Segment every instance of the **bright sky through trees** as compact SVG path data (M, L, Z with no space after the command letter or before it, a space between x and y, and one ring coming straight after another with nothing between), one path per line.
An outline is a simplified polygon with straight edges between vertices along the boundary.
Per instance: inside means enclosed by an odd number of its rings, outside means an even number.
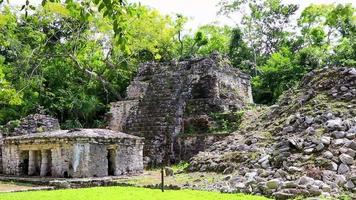
M158 9L162 14L167 14L172 15L176 13L182 14L190 18L190 20L187 24L186 28L189 29L193 29L193 30L202 25L211 23L215 22L221 25L234 25L234 21L224 16L216 15L219 10L219 6L217 6L220 0L132 0L132 2L140 2L144 5L154 8ZM305 0L301 1L289 0L284 0L285 3L292 3L300 5L299 12L304 8L310 4L336 3L353 3L353 5L356 5L355 1L351 0ZM17 5L23 5L26 0L10 0L12 4ZM31 3L36 4L40 3L42 0L30 0Z

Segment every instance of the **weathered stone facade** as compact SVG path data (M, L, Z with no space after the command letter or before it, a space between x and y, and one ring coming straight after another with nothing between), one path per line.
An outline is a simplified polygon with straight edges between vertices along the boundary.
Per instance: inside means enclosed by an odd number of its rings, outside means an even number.
M209 57L193 59L180 62L158 63L148 63L141 65L138 73L127 90L127 100L113 103L110 112L109 128L113 130L121 131L140 136L145 137L145 142L144 155L149 157L153 165L159 164L166 160L170 160L174 162L177 158L174 146L174 141L177 136L187 131L185 124L191 124L193 123L185 123L191 121L197 122L198 126L204 125L208 128L201 130L206 131L213 123L209 114L235 111L239 110L247 104L252 103L252 99L250 83L250 77L242 73L237 69L232 67L227 60L216 54L214 54Z
M114 176L126 174L134 174L143 172L143 139L138 137L129 135L119 132L102 129L78 129L73 130L62 130L4 138L2 150L3 154L3 173L8 175L27 176L27 175L61 177L93 177Z
M60 130L59 120L48 115L40 114L31 114L19 120L10 121L5 125L1 127L0 128L0 172L1 174L3 170L2 167L2 151L1 151L3 143L3 139L7 137L14 136L29 134L34 134L40 132L59 130Z

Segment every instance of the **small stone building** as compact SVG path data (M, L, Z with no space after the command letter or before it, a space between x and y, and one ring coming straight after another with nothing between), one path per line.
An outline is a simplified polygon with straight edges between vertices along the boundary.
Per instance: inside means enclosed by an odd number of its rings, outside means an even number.
M143 138L105 129L74 129L72 130L61 130L10 137L4 139L2 148L3 172L4 174L20 176L40 176L63 177L71 177L75 178L84 177L93 177L114 176L126 174L134 174L143 172Z
M0 173L2 173L2 153L1 148L2 150L3 139L7 137L23 135L30 134L36 134L36 133L49 131L60 130L60 125L58 119L55 118L51 116L37 113L38 114L32 114L25 117L19 120L17 120L11 121L4 125L5 126L0 126Z
M179 157L175 145L175 141L179 135L189 132L199 132L203 134L209 132L214 124L213 117L214 113L222 113L235 112L240 110L247 105L253 103L250 82L250 77L230 65L228 60L217 54L213 54L208 57L162 63L146 63L140 66L138 73L127 89L127 100L112 103L109 115L109 129L110 129L140 136L145 138L144 156L150 158L150 165L162 164L163 160L178 161Z

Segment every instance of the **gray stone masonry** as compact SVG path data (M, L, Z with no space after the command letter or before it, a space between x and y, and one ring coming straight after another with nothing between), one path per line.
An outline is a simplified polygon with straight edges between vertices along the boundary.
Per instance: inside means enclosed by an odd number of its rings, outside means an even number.
M205 131L214 123L209 115L212 113L222 113L240 110L245 106L253 102L251 92L250 77L230 65L228 61L217 54L213 54L209 57L203 58L196 58L179 62L176 61L164 63L147 63L140 66L138 73L127 89L127 100L116 102L111 104L111 109L109 113L109 129L121 131L140 136L145 138L144 156L148 157L151 165L158 165L168 160L174 163L180 157L178 152L175 151L174 142L177 136L188 131L192 123L186 123L186 121L192 121L197 122L193 128Z
M11 121L2 127L0 127L0 148L1 150L2 148L3 141L2 143L3 138L8 137L21 135L28 134L34 134L40 132L59 130L60 129L60 125L59 124L58 119L52 117L48 115L40 114L31 114L19 120ZM0 173L2 172L2 153L0 149Z
M20 176L40 176L63 177L71 177L75 178L86 177L92 177L115 176L127 174L135 174L143 172L143 138L105 129L76 129L74 130L62 130L10 137L4 138L2 147L3 157L3 166L4 174Z

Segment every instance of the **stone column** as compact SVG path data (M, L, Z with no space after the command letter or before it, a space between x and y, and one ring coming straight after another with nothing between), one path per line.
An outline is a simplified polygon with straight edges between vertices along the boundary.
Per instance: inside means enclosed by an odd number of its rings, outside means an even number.
M51 167L51 176L54 177L59 177L63 176L62 169L62 162L67 159L66 157L62 156L61 155L61 149L60 147L56 147L52 149L51 150L51 156L52 160Z
M35 174L35 161L36 163L35 158L36 160L35 155L35 151L33 150L29 150L29 158L28 171L28 175L30 175L30 176Z
M48 151L46 150L41 150L41 163L40 176L46 176L48 172Z

